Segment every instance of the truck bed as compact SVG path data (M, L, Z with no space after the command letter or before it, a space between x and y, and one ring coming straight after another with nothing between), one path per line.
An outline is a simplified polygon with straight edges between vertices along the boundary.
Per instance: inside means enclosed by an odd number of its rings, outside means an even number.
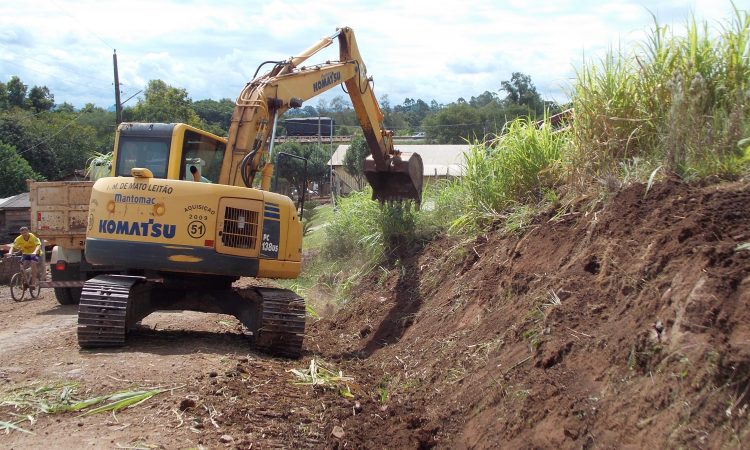
M31 227L34 234L45 240L47 245L58 245L68 248L74 248L83 249L85 240L88 216L89 202L93 181L75 181L41 182L29 181L29 190L31 209Z

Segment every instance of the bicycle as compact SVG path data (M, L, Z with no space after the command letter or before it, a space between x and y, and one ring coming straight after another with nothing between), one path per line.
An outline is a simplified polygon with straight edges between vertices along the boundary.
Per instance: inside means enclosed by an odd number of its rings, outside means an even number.
M36 298L39 296L41 288L38 279L35 285L31 284L32 271L31 267L24 269L23 264L23 255L17 255L15 254L11 257L15 258L18 263L19 271L11 277L10 284L11 295L14 301L18 302L22 301L27 291L28 291L31 298Z

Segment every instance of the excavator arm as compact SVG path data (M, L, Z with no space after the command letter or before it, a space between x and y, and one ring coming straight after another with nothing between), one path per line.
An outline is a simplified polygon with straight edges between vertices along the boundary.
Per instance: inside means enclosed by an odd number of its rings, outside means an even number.
M268 72L255 78L245 86L237 100L230 126L227 151L223 166L228 169L223 171L219 183L252 186L259 171L261 175L261 189L268 190L273 172L272 149L277 119L288 109L301 107L304 102L343 83L346 87L370 150L370 155L365 162L365 176L373 188L373 198L380 201L411 200L420 203L423 178L422 158L417 154L402 153L395 149L392 140L392 132L384 129L383 122L384 117L373 91L352 30L344 26L333 35L322 39L299 55L284 61L268 61L275 66ZM339 43L340 53L339 61L320 64L305 67L300 65L321 50L333 44L336 39Z

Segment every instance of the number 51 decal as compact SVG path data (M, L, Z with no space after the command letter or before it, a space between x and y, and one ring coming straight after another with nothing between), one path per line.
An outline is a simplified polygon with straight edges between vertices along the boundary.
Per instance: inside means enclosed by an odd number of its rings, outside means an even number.
M206 231L206 226L202 222L198 221L194 221L189 223L188 228L188 234L193 238L202 238Z

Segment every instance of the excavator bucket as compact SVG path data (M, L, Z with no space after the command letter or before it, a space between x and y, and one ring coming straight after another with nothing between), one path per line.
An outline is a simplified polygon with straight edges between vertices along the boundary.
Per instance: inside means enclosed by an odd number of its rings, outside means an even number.
M373 190L373 200L378 200L379 202L413 200L418 206L421 202L423 182L423 163L420 155L416 153L400 153L388 159L387 170L378 170L371 155L365 160L364 169L366 178Z

